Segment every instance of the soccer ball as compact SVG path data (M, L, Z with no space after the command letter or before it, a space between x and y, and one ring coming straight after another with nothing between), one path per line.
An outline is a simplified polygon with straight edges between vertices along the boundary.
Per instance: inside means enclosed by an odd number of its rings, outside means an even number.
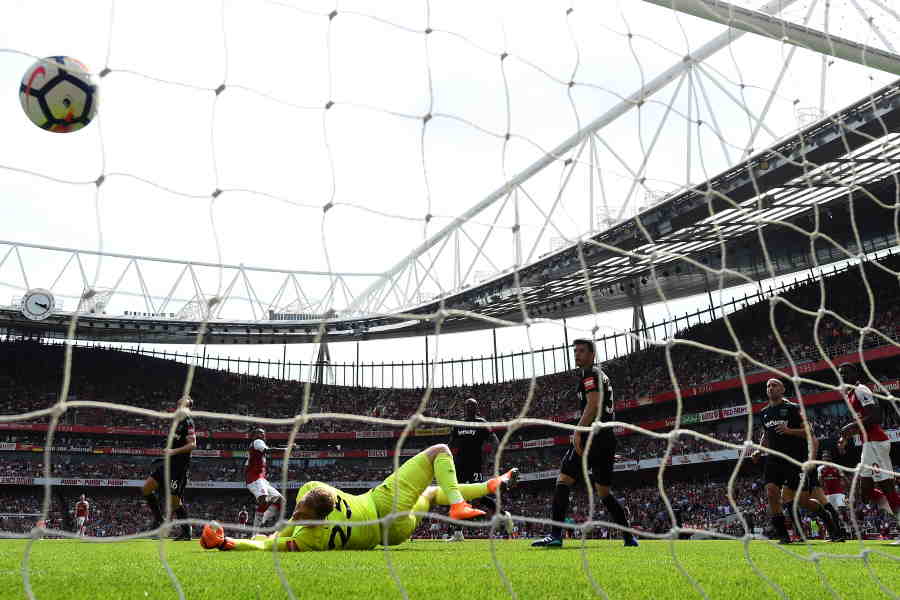
M85 65L74 58L62 56L54 56L36 61L26 72L22 79L19 95L22 108L29 119L40 128L55 132L70 132L79 130L89 124L96 114L99 98L99 91Z

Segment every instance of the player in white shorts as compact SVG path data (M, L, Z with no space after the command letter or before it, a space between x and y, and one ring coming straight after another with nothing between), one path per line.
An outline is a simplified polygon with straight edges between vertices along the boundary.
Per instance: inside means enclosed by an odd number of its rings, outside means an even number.
M256 500L256 508L253 525L254 533L270 519L279 513L284 499L278 490L266 479L267 451L271 449L278 450L284 449L268 447L265 441L266 433L262 428L256 428L251 433L251 443L248 457L245 467L245 479L247 487Z
M854 418L840 430L838 445L839 452L843 452L849 439L855 435L859 435L862 443L861 463L863 467L859 477L861 494L864 501L874 504L887 513L893 516L900 522L900 495L895 487L892 471L893 467L890 455L890 440L882 427L883 413L870 388L860 382L859 372L855 364L845 363L838 367L846 389L846 400ZM863 424L861 430L857 420Z
M82 538L85 534L85 525L89 516L90 505L89 505L84 494L82 494L75 506L76 524L78 535Z

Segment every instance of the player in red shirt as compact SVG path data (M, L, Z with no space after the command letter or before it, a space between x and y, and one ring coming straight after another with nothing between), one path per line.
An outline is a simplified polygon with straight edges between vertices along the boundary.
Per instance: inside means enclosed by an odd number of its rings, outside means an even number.
M838 368L846 389L846 400L850 408L852 420L840 430L840 438L838 442L838 451L843 453L850 438L859 433L862 440L861 469L859 478L862 497L866 502L871 502L900 521L900 496L897 492L891 472L893 468L890 455L890 441L882 427L883 413L869 387L861 383L858 370L855 364L845 363Z
M248 489L253 495L256 501L256 508L253 525L253 534L271 518L280 513L280 508L285 498L275 489L266 478L267 472L267 459L266 454L268 450L285 450L281 448L269 448L265 442L266 434L262 428L256 428L250 434L252 441L249 450L248 458L245 464L245 481Z
M85 533L85 524L89 516L90 506L84 494L82 494L75 506L76 525L78 530L79 537L84 537Z
M837 510L841 513L845 520L849 522L847 502L846 501L846 478L841 470L834 466L830 465L820 465L818 468L819 479L825 494L828 502ZM826 450L822 452L822 460L832 462L832 457L830 451Z
M246 526L248 522L249 518L248 511L243 507L239 512L237 516L237 523L242 526ZM235 537L243 537L244 533L242 530L235 535Z

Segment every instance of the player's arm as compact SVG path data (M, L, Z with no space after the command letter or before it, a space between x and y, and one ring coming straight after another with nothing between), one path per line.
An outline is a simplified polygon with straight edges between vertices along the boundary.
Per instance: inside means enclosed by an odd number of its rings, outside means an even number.
M456 450L458 447L458 439L456 433L456 429L455 425L450 427L450 432L447 444L452 450Z
M765 448L769 447L767 435L767 431L763 428L763 432L759 442L759 446ZM758 449L751 455L751 459L756 462L760 459L763 453L762 449Z
M590 427L595 421L599 411L600 395L599 389L587 393L587 402L577 426L586 427ZM573 438L573 442L577 455L583 455L583 448L581 432L575 431Z

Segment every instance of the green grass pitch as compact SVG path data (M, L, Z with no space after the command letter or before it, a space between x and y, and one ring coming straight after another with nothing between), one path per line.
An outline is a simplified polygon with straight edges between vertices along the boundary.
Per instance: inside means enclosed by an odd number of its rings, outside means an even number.
M471 600L510 597L492 561L489 542L470 540L458 544L435 541L408 542L386 553L382 550L347 552L279 554L285 575L296 597L328 600L402 598L386 564L389 557L410 598ZM40 540L33 545L29 569L35 597L48 600L117 598L130 599L173 599L178 597L159 559L160 542L145 540L116 543L91 543L74 540ZM868 542L865 548L890 555L892 559L871 552L868 569L859 558L823 558L820 562L821 576L811 562L804 562L765 542L752 542L749 553L764 574L780 586L789 598L839 598L868 600L892 597L880 588L877 580L893 594L900 594L900 547L891 547L882 542ZM272 553L203 551L198 543L165 542L162 548L188 599L281 599L289 597L279 582ZM623 548L620 542L590 541L586 553L590 573L610 599L677 599L702 597L675 566L668 541L642 541L640 548ZM497 541L497 557L518 599L598 598L584 571L579 542L569 541L563 549L531 549L528 541ZM781 597L750 569L740 542L724 541L676 541L673 550L684 568L711 598L756 600ZM0 600L26 598L21 573L25 540L1 540L0 545ZM859 553L864 547L855 541L837 545L822 543L791 546L790 550L807 557L814 553Z

